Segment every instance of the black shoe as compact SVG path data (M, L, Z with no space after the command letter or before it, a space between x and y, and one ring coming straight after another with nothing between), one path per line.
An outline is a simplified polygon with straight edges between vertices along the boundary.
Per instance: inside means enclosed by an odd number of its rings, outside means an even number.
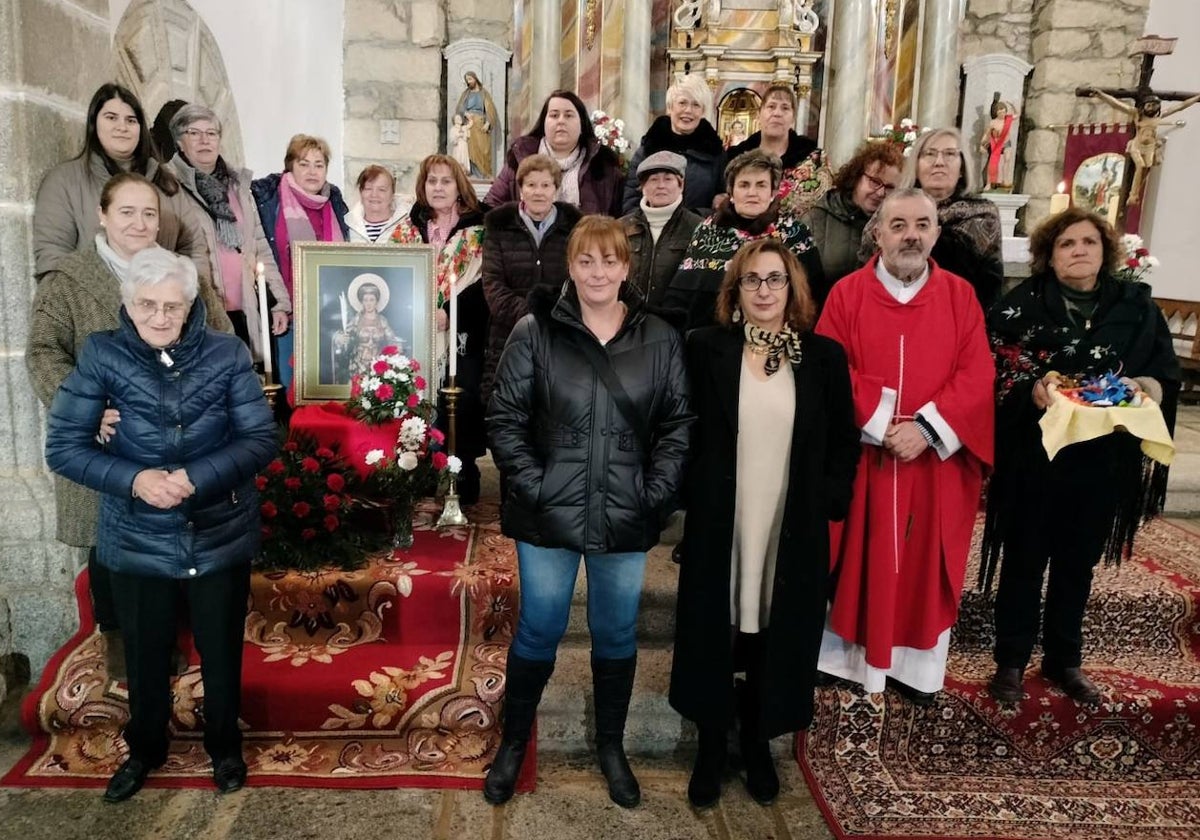
M721 780L727 760L727 743L726 732L719 728L702 726L699 730L699 742L697 755L688 786L687 794L690 802L695 808L702 809L714 806L719 800L721 792Z
M231 793L241 789L245 785L247 774L247 766L241 756L231 756L215 762L213 770L213 778L219 792L223 794Z
M639 804L641 799L640 786L629 765L623 749L623 737L636 669L636 655L623 659L602 659L593 657L591 661L595 704L596 738L598 761L608 785L610 799L621 807L632 808Z
M998 667L987 686L989 694L998 701L1004 703L1018 703L1024 698L1023 681L1023 669L1016 667Z
M625 808L632 808L640 804L641 798L640 786L629 764L620 741L597 743L597 758L602 773L607 783L610 799L619 806Z
M938 692L928 692L920 691L916 689L890 677L887 677L887 684L897 692L915 705L922 707L928 707L937 706Z
M1102 691L1085 675L1080 667L1053 668L1043 663L1042 670L1044 676L1064 691L1071 698L1082 705L1097 705L1102 699Z
M771 753L769 741L750 739L742 736L741 741L742 757L746 773L745 786L751 797L761 805L771 805L779 794L779 780Z
M501 744L485 779L483 794L486 801L493 805L501 805L510 800L514 794L516 784L524 759L528 742L524 740L512 740L504 739Z
M116 803L124 801L135 795L143 786L149 773L155 768L148 763L131 757L124 762L112 777L103 796L103 800L108 803Z

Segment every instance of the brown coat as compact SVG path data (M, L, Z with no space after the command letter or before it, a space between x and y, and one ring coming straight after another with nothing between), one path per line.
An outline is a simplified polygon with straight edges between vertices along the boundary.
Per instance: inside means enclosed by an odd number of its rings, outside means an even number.
M38 285L34 299L25 358L31 384L39 399L49 408L58 388L74 368L85 340L93 332L118 328L121 303L119 283L98 253L92 238L86 246L56 261L56 268L44 275ZM96 493L56 475L57 539L69 545L87 547L95 545L99 501ZM209 327L222 328L218 321L228 327L228 320L223 311L212 309L217 304L210 284L202 284L201 289L209 316Z

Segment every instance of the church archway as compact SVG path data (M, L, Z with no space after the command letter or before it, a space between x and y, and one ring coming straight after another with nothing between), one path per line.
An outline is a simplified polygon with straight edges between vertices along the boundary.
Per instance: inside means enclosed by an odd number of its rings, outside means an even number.
M241 129L222 54L210 30L186 0L134 0L124 13L114 33L113 46L118 80L138 96L151 123L163 104L173 99L202 103L213 109L221 120L223 132L221 147L222 155L231 166L242 166L244 157Z

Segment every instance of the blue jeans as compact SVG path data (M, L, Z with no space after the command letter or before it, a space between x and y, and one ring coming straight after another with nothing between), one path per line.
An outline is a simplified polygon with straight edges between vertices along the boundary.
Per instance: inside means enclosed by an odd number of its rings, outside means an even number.
M569 613L581 554L568 549L544 548L517 541L520 583L520 607L518 627L512 647L513 652L527 660L549 662L555 661L557 647L568 625ZM624 659L635 655L637 646L636 625L646 559L644 552L584 555L588 587L588 623L592 641L592 656L599 659Z
M287 387L291 385L293 378L294 370L292 362L292 358L294 351L294 336L295 326L283 335L276 337L278 358L273 360L275 364L274 378L277 383Z

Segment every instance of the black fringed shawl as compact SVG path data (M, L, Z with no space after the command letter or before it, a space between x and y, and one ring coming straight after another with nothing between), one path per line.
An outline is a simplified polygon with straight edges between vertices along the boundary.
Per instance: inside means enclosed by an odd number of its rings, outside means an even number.
M1111 370L1130 377L1153 377L1163 386L1162 413L1173 434L1180 372L1168 327L1146 284L1124 281L1103 272L1099 280L1099 299L1090 320L1070 315L1054 274L1031 277L994 305L988 312L987 323L997 374L996 470L989 487L980 584L985 591L990 588L1003 548L1001 522L1010 516L1018 516L1030 500L1023 498L1029 472L1047 464L1037 423L1043 413L1032 405L1032 386L1050 370L1072 377L1092 376ZM1130 553L1138 526L1161 510L1166 494L1167 468L1141 456L1132 444L1115 448L1115 458L1129 452L1121 466L1120 503L1104 552L1106 562L1114 563Z

